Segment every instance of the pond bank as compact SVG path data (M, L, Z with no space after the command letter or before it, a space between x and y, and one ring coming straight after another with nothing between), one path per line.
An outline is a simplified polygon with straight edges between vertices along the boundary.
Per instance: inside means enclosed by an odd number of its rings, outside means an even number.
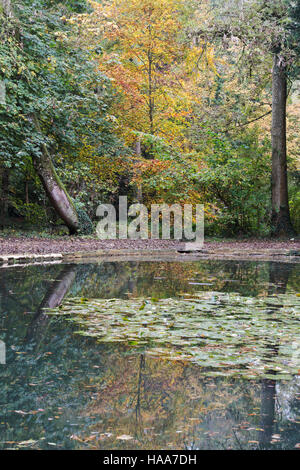
M114 261L131 259L138 260L171 260L186 261L196 259L246 259L267 261L272 260L287 262L296 262L300 260L300 240L290 241L257 240L215 241L207 241L201 251L197 252L182 253L185 243L170 240L103 240L87 238L63 237L54 239L36 238L10 238L0 239L0 263L3 267L10 265L33 263L94 262L98 259Z

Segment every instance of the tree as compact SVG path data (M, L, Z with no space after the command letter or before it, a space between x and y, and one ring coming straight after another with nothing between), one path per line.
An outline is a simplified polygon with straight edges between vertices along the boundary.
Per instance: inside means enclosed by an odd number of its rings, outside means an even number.
M271 15L271 19L279 25L278 36L276 35L272 41L270 49L273 54L272 85L272 219L271 221L274 235L293 235L294 233L290 217L288 190L287 167L287 150L286 111L288 91L287 84L289 69L294 59L294 50L290 43L288 35L290 30L283 25L288 20L288 2L282 1L278 1L267 15Z
M91 144L95 144L100 138L105 141L111 133L111 126L106 118L108 103L104 93L96 93L109 81L96 68L94 63L87 51L78 48L74 41L75 30L67 20L68 16L82 10L85 2L72 0L61 4L47 0L40 2L38 9L34 0L27 0L20 5L18 1L12 2L9 15L4 12L1 16L0 78L6 85L6 103L0 105L1 149L0 156L3 167L21 171L26 160L30 159L42 183L51 204L68 227L71 234L77 232L81 224L75 205L57 174L55 167L56 155L63 150L75 153L83 140L88 139ZM5 2L5 12L10 4Z
M146 202L165 200L170 201L170 196L186 202L187 188L189 177L185 169L190 165L190 158L185 156L191 151L191 141L188 134L188 130L193 119L194 104L203 101L199 88L206 82L207 78L215 75L213 59L213 48L191 41L185 34L185 22L193 13L189 3L178 0L136 0L129 3L123 0L115 0L101 5L91 1L94 10L91 14L77 19L80 23L81 43L98 55L99 69L111 78L115 94L112 110L117 133L132 149L131 165L133 176L131 183L137 187L136 196L138 200ZM161 169L161 179L155 177ZM181 194L178 188L184 188Z
M168 102L171 98L170 87L170 80L175 80L174 67L181 54L180 47L177 39L179 27L178 13L175 8L180 8L180 2L176 0L136 0L129 3L123 0L115 0L108 6L107 16L109 21L105 29L105 36L112 44L110 59L115 55L115 61L109 69L111 74L124 89L136 113L137 107L141 110L139 122L133 119L133 123L137 125L137 130L154 134L159 133L161 129L161 116L168 106ZM128 96L131 87L135 94L136 103L133 102L134 95ZM124 76L117 78L117 74L123 69Z
M103 9L99 8L99 15L96 24L103 26L103 38L99 66L112 80L117 92L114 110L119 123L122 135L135 147L140 133L155 135L164 139L167 143L181 148L188 147L186 130L192 117L192 104L201 98L196 91L198 83L194 71L197 61L207 73L213 69L212 49L202 50L201 44L193 44L185 38L184 24L190 13L186 4L181 0L136 0L129 2L122 0L116 0L107 3Z
M62 185L56 174L45 142L40 142L38 145L39 149L38 152L31 152L33 163L42 182L46 192L51 202L61 218L62 218L68 227L71 233L75 233L79 226L77 214L74 205ZM8 46L11 59L13 55L21 50L26 54L26 40L22 43L24 32L13 9L10 1L3 0L3 12L5 16L3 27L3 35ZM36 136L41 134L40 118L36 110L23 117L31 122L30 128L35 130ZM10 79L14 79L12 69ZM23 62L24 72L27 64ZM22 70L22 65L20 65L19 72ZM12 61L9 65L13 67Z
M274 235L293 235L294 233L290 218L288 191L287 168L287 154L286 131L286 114L287 92L287 75L285 59L281 56L280 52L274 52L272 75L272 181L272 215L271 222Z

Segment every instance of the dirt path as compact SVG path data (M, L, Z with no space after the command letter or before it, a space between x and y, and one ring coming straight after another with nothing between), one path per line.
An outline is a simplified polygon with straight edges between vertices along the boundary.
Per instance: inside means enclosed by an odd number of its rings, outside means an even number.
M185 245L181 242L165 240L104 240L73 237L64 237L52 239L40 238L16 238L10 237L8 238L0 238L0 255L23 254L34 254L38 255L54 253L63 253L90 252L100 250L128 250L132 251L155 250L161 251L168 250L178 251ZM282 254L290 251L295 252L300 251L300 240L293 241L254 240L206 242L203 249L206 253L219 253L228 252L248 254L259 253L275 253Z

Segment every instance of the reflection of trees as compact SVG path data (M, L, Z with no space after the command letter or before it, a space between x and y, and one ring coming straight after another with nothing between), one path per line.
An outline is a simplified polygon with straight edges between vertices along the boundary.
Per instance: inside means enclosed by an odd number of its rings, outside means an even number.
M42 337L45 333L45 328L49 320L49 318L44 310L48 308L52 309L60 305L66 295L74 282L76 274L76 265L66 265L61 271L55 280L51 284L36 312L28 329L26 336L26 341L31 341L34 337L36 341Z
M137 385L136 404L135 408L136 424L135 436L138 440L141 437L142 433L142 422L141 409L142 389L143 375L143 371L145 367L145 355L141 353L140 358L139 366L138 381Z
M24 336L23 324L32 321L32 311L35 313L46 295L52 282L51 280L57 276L58 265L40 265L38 266L33 266L4 269L0 269L0 283L1 315L2 322L4 322L6 326L1 338L9 344L11 336L11 332L14 331L16 335ZM24 321L24 322L19 321L21 316ZM20 327L20 331L15 331L19 329Z
M262 430L259 433L259 445L260 449L265 449L269 448L272 439L274 423L275 419L275 411L276 389L276 381L271 379L263 379L261 386L261 405L260 410L261 420L260 425Z
M88 387L92 380L96 382L101 366L101 347L93 342L73 335L72 327L62 319L48 320L43 311L43 307L52 307L60 302L70 287L75 278L76 266L66 266L61 271L54 282L44 282L56 272L50 268L29 270L29 277L18 271L13 285L13 271L6 273L6 287L12 292L18 292L23 284L25 291L17 303L11 296L1 298L1 313L3 330L7 332L5 340L7 344L7 363L5 367L0 368L0 378L1 382L0 395L1 408L0 413L0 434L1 448L14 447L17 442L33 439L37 441L36 448L48 448L48 441L55 442L62 448L74 448L75 442L69 438L77 428L84 429L94 421L90 419L84 421L80 418L81 412L91 398L93 391ZM24 314L24 310L28 311L30 307L36 311L33 315L29 313ZM32 293L36 294L35 305L32 305ZM10 445L5 441L11 441Z
M130 295L143 297L143 296L160 298L177 296L179 292L196 292L210 290L226 292L236 292L246 296L267 295L269 286L270 269L270 263L266 262L232 261L221 261L203 260L195 262L141 262L137 261L107 262L102 262L98 264L79 265L77 270L76 279L70 291L70 295L99 298L126 297ZM272 265L275 272L279 270L283 272L286 266L291 266L296 275L300 275L300 266L273 262Z
M249 419L249 414L259 403L258 387L253 387L253 383L242 380L232 380L217 378L206 379L202 376L199 368L190 364L147 358L145 362L140 355L130 357L130 367L128 367L128 356L116 354L106 358L108 362L104 381L107 387L98 390L95 401L86 409L88 416L98 416L105 424L104 428L116 435L128 434L138 439L134 442L130 441L123 443L123 448L172 449L192 448L197 449L230 448L239 448L232 429ZM118 443L112 437L110 441L97 443L98 448L118 448ZM249 432L244 431L244 435L238 436L244 448L248 447ZM91 431L97 431L100 426L94 426ZM254 417L255 422L254 426L257 427L256 417Z
M122 297L126 297L127 292L132 292L134 285L139 264L135 262L102 262L98 264L79 265L75 282L69 294L74 296L81 295L86 297L95 298L99 297L103 298Z
M274 375L274 380L270 379L263 379L261 382L261 405L260 410L261 420L260 425L262 430L259 433L259 445L260 449L266 449L270 447L272 438L275 418L276 385L276 371L270 369L267 373ZM293 269L293 265L288 263L278 263L270 262L269 267L269 295L284 294L286 293L289 277ZM280 345L270 345L266 344L266 348L269 352L266 357L267 360L269 354L273 357L278 354ZM268 312L270 316L279 309L282 308L282 305L273 306Z
M259 263L219 262L210 261L193 263L104 263L97 265L77 265L75 275L71 266L65 268L57 275L58 266L38 267L0 271L3 339L8 343L8 362L6 368L0 368L1 379L0 400L2 404L0 420L1 441L23 441L30 438L38 440L37 448L47 448L47 442L55 442L64 448L85 447L110 448L188 448L201 449L252 448L248 441L257 439L257 427L265 430L259 438L262 448L268 448L274 427L275 381L266 380L261 383L254 381L203 377L204 371L191 364L152 359L140 353L135 355L124 347L99 344L90 339L72 335L72 325L61 318L43 322L42 306L51 306L65 295L75 295L91 297L125 296L127 291L137 295L170 296L181 290L212 290L211 286L190 285L187 280L195 277L195 270L200 283L214 279L216 290L231 290L249 295L268 291L268 268L270 272L270 293L278 293L276 286L282 290L281 282L288 286L299 277L299 265L291 265L283 281L282 264ZM282 447L293 447L299 438L297 423L290 423L284 416L281 421ZM295 411L299 416L299 402L296 389L287 391ZM136 440L125 442L115 439L122 434L132 435ZM154 287L154 277L165 277ZM113 433L111 437L97 438L103 433ZM81 441L71 440L70 435L80 436ZM18 414L13 411L32 412L37 414ZM240 282L230 283L224 279L234 279ZM27 332L27 342L22 341ZM15 444L0 444L11 447ZM96 435L97 439L87 440Z

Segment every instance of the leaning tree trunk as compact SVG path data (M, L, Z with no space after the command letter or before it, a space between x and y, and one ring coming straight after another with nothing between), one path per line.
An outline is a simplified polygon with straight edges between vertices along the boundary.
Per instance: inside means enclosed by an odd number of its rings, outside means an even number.
M67 265L59 274L50 286L45 296L37 310L33 319L28 329L25 339L25 341L31 341L34 337L37 343L41 338L49 320L46 309L53 309L60 305L70 289L76 277L77 267L76 265Z
M42 144L42 151L40 157L33 155L32 156L33 165L42 183L46 193L52 205L59 216L65 223L69 230L70 234L73 234L77 232L79 227L79 223L77 213L74 205L72 201L56 172L50 155L47 149L46 145ZM40 126L36 115L32 115L32 120L37 131L40 132Z
M47 149L46 145L43 144L41 150L41 156L39 157L32 155L33 164L42 183L50 202L59 216L65 222L71 235L77 232L79 227L79 223L77 213L74 205L58 176L53 165L51 157ZM11 0L0 0L0 4L6 17L13 17L13 11L11 3ZM29 116L37 131L37 132L41 132L40 126L38 118L35 114Z
M282 63L282 59L278 54L274 54L274 61L272 75L273 86L272 93L272 221L272 229L274 236L288 236L294 233L290 218L288 195L287 168L286 128L286 113L287 87L286 66Z
M44 149L43 154L41 158L33 157L33 165L42 183L50 202L59 216L65 223L69 230L70 234L74 234L78 231L79 225L78 217L74 205L56 172L50 157Z

